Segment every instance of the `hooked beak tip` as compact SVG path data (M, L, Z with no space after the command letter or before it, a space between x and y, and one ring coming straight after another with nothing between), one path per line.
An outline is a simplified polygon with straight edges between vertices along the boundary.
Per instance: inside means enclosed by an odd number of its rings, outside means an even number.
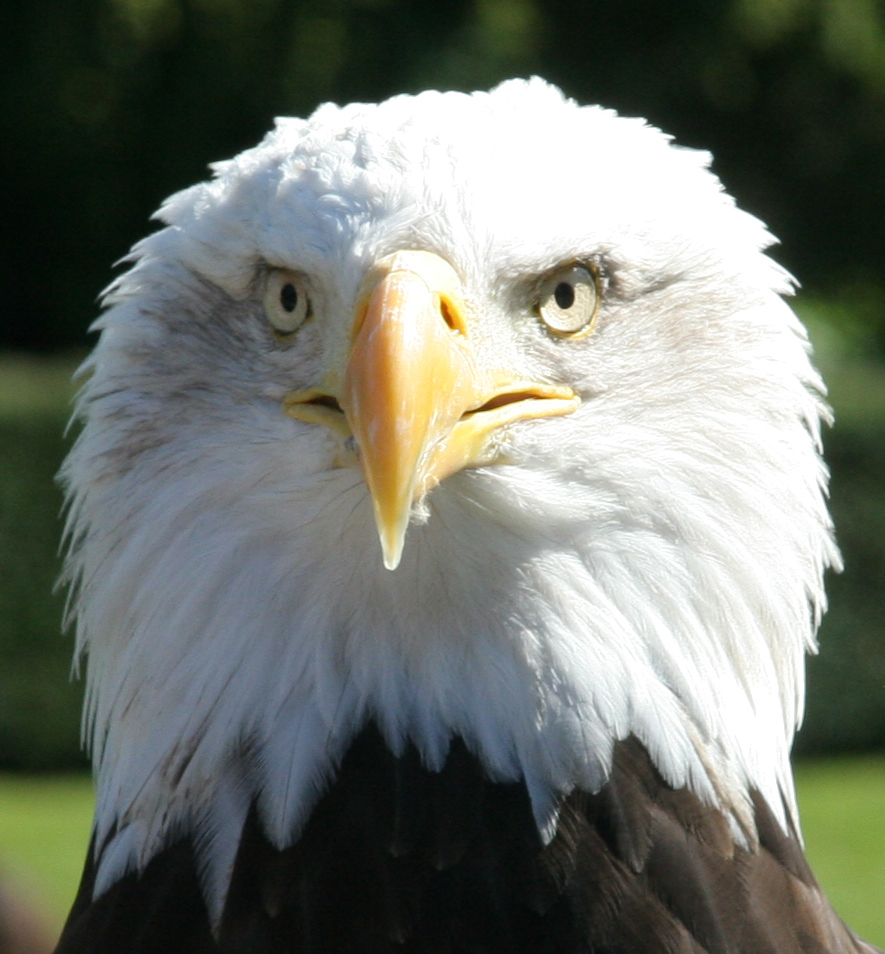
M382 531L381 535L382 553L384 565L386 569L392 571L397 569L401 560L405 537L405 526L401 531L397 529L391 532Z

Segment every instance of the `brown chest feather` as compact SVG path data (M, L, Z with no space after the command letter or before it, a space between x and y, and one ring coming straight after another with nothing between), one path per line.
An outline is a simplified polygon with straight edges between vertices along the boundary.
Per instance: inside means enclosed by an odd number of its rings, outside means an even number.
M689 791L667 787L635 738L617 744L612 778L598 794L574 793L562 803L556 837L546 847L538 836L524 785L491 783L461 740L454 739L443 771L428 772L414 747L395 758L371 725L355 740L296 845L281 852L269 845L254 811L246 823L221 924L213 937L199 887L193 846L187 837L156 856L141 875L129 874L96 901L91 901L95 865L88 861L81 887L57 954L469 954L836 954L873 951L842 925L815 882L796 838L784 835L762 798L754 800L760 845L752 852L734 845L724 818Z

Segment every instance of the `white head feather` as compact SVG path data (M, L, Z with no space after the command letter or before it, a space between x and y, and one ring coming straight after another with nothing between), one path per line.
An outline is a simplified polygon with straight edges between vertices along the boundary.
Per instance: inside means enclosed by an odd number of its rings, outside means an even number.
M378 105L322 106L308 121L286 119L256 148L216 167L214 180L171 197L158 215L167 226L136 247L133 268L112 286L79 408L85 426L64 470L70 498L68 570L80 655L89 653L86 725L98 779L99 893L130 867L142 865L184 828L196 834L210 908L219 913L242 821L253 800L275 845L292 843L356 730L373 717L397 752L411 739L431 768L442 766L451 734L462 735L494 779L526 779L541 831L553 833L557 798L577 785L596 790L607 778L614 741L635 733L671 785L688 785L730 815L737 838L754 838L746 793L756 787L777 813L794 810L788 751L803 708L803 661L824 605L822 571L838 561L824 499L825 471L818 455L821 382L808 362L805 333L781 297L789 278L761 252L772 240L758 221L736 209L707 168L708 155L678 148L646 124L566 101L556 89L536 80L507 82L489 93L400 96ZM412 521L399 569L384 569L366 488L357 468L332 468L333 443L324 429L284 417L279 402L290 389L314 384L324 357L345 348L357 288L372 261L401 247L437 251L459 271L477 317L483 344L535 379L568 382L584 399L575 414L512 426L506 464L460 472L435 489ZM526 278L569 260L593 260L606 278L596 333L574 343L549 338L524 306ZM299 269L309 284L316 318L292 347L280 347L267 332L257 277L268 265Z

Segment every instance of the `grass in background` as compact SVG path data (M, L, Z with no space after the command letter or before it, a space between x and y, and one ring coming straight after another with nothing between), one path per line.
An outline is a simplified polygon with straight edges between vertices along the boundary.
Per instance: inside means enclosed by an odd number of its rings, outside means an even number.
M818 877L843 919L865 939L885 947L885 757L827 759L799 763L796 773L808 856ZM92 788L88 776L31 777L0 774L0 867L37 901L55 934L59 931L75 894L88 844L92 807Z
M795 768L801 816L808 859L817 877L839 914L861 936L885 950L885 757L869 756L802 761Z
M7 418L29 418L48 415L59 416L64 420L71 414L73 397L77 389L77 384L73 379L74 373L85 357L85 352L72 352L54 356L43 356L24 353L0 353L0 416Z
M26 898L33 904L35 914L44 919L52 936L57 936L73 900L85 860L90 834L93 805L92 783L89 775L66 775L36 776L1 774L0 779L0 874L12 884L18 896Z

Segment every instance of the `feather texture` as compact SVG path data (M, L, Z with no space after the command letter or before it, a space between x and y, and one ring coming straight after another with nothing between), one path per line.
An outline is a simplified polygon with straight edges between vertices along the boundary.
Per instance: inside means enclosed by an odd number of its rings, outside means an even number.
M85 426L62 472L69 494L67 571L80 658L88 657L85 729L96 767L98 799L93 848L79 909L94 895L103 912L170 878L199 884L213 929L232 924L252 850L271 867L300 853L320 808L341 789L361 726L374 724L398 784L446 787L459 751L472 769L451 785L450 835L420 835L429 868L455 866L479 823L467 796L477 785L532 814L536 847L561 874L537 890L571 897L571 871L590 849L620 885L642 883L666 909L668 871L693 859L715 886L799 833L788 755L804 702L803 663L825 605L822 572L839 561L827 512L819 429L828 414L803 329L782 299L791 281L764 253L771 236L723 193L703 154L677 148L646 124L575 104L539 80L507 82L490 93L399 96L380 105L322 106L309 120L282 120L261 145L216 168L214 180L171 197L158 214L164 226L134 249L131 269L112 285L77 410ZM434 252L452 265L463 283L477 361L504 362L521 379L567 384L582 401L573 415L514 423L498 439L496 464L457 472L416 505L397 571L383 566L369 496L358 467L338 465L332 433L281 413L286 393L315 386L347 355L357 293L370 264L404 247ZM601 306L594 334L572 341L546 334L533 308L534 289L552 267L578 260L599 274ZM311 317L290 342L274 336L262 309L262 287L269 268L292 269L310 297ZM718 933L733 931L697 897L655 927L663 950L725 949ZM421 821L404 815L381 854L413 857ZM634 782L654 804L624 795L616 754L642 750ZM602 894L594 904L611 918L641 897ZM630 949L627 935L592 942L594 950ZM691 810L664 805L671 791ZM620 931L641 930L626 914Z
M338 778L318 805L297 844L280 852L269 843L254 810L246 822L224 913L214 938L199 890L193 846L186 839L156 856L141 877L127 875L94 904L90 894L95 867L91 863L58 954L130 952L134 954L223 952L227 954L356 951L378 954L463 951L634 954L647 951L700 954L861 954L872 951L843 926L826 902L805 862L793 831L786 836L763 799L754 793L754 816L761 840L751 851L733 844L727 819L688 790L668 787L635 737L617 744L610 778L597 795L575 792L562 803L557 834L547 846L538 835L524 784L487 782L483 768L460 739L454 739L441 772L427 771L414 745L395 758L374 725L360 733L342 763Z

